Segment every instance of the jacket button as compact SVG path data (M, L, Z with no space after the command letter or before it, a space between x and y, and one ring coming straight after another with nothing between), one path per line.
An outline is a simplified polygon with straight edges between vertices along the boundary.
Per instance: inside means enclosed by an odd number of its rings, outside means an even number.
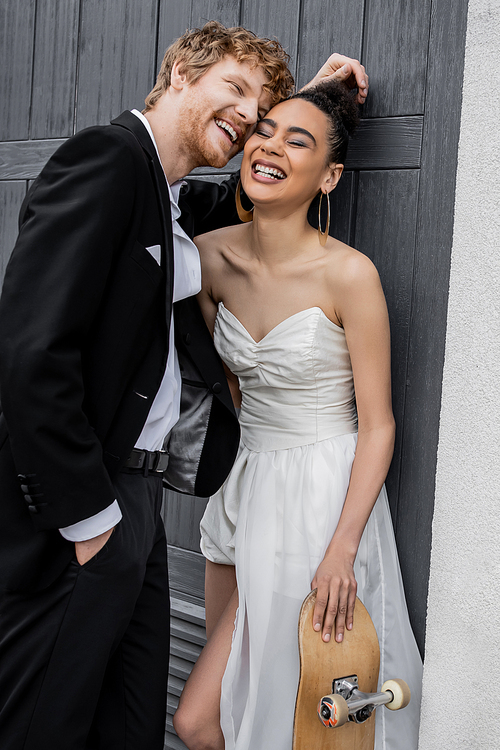
M191 335L190 333L186 333L184 336L184 342L188 345L190 345L191 341Z
M214 383L212 387L212 391L214 394L218 394L222 391L222 387L221 383L217 382L215 383Z
M28 493L29 491L28 485L24 484L21 484L21 489L23 493Z
M35 514L39 512L38 508L34 505L29 505L28 508L30 512Z

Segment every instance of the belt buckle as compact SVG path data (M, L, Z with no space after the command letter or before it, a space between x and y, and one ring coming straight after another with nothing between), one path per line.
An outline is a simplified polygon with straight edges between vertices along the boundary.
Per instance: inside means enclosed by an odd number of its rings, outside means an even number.
M159 450L155 452L155 458L152 470L156 472L162 473L168 468L169 455L168 451L164 450Z

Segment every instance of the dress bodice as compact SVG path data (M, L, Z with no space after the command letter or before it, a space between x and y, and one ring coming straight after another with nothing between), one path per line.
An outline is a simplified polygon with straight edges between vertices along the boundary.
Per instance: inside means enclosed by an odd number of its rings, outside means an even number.
M215 324L214 341L220 356L232 372L238 376L242 397L240 423L243 443L251 450L260 451L281 450L317 442L339 435L358 431L351 364L344 331L327 318L319 307L308 308L285 319L257 343L237 318L220 302Z

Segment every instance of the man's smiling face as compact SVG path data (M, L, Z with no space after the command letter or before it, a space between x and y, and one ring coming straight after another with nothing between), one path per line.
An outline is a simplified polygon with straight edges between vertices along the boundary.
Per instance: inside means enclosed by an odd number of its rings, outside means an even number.
M179 114L179 141L188 152L195 166L208 166L221 168L243 148L246 140L253 132L258 119L264 116L271 106L271 95L263 89L268 80L263 69L248 62L238 62L233 56L228 56L213 66L194 84L187 84L182 92L183 98Z

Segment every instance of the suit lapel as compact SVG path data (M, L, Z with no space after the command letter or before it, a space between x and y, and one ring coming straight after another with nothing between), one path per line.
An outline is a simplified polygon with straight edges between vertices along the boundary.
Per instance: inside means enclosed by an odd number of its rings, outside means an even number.
M167 279L166 300L166 322L169 331L170 325L173 294L174 272L174 260L172 226L170 198L165 175L153 143L149 134L141 121L131 111L125 111L110 124L123 127L133 133L148 158L151 175L157 196L163 232L162 253L162 265Z
M230 411L234 412L234 408L220 360L214 348L212 339L195 298L191 297L176 303L176 334L181 346L189 340L193 343L187 347L189 351L188 355L195 364L206 383L216 396ZM170 318L172 306L174 269L173 264L173 241L170 199L165 176L152 141L142 122L129 111L125 111L111 123L125 128L132 132L140 144L149 160L152 178L158 198L164 232L164 242L162 246L162 265L166 271L167 283L167 326L170 331Z

